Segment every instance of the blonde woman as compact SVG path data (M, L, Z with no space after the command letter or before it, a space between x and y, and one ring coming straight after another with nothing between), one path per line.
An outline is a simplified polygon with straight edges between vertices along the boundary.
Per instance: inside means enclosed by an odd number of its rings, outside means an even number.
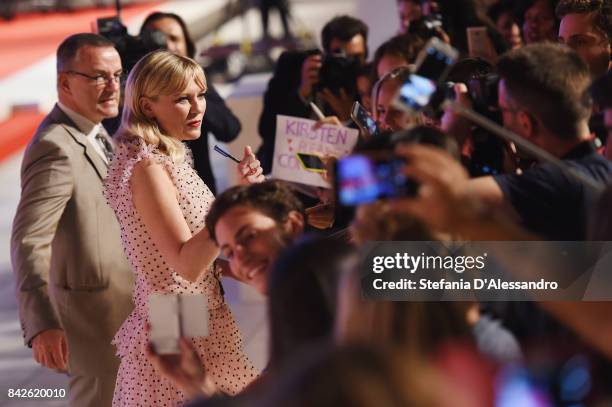
M107 200L115 211L121 226L124 248L136 276L134 291L135 309L121 327L114 339L121 360L113 402L116 406L170 406L183 403L185 395L157 373L144 354L148 339L146 330L148 296L152 293L199 293L207 295L209 310L209 336L194 339L193 343L218 389L229 394L236 394L256 376L256 372L242 350L241 338L236 323L220 292L219 275L213 264L219 252L204 227L205 214L215 197L193 169L190 155L182 141L198 139L206 104L204 97L206 82L202 69L193 60L164 51L157 51L146 56L137 63L128 77L121 126L116 136L117 145L105 184ZM263 180L261 167L248 146L238 167L244 182L259 182Z

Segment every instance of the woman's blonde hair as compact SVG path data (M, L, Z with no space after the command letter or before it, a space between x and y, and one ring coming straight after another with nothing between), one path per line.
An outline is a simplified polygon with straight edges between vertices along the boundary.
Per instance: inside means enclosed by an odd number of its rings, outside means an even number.
M141 98L146 97L154 99L161 95L167 95L182 92L188 85L190 80L194 79L197 85L206 91L207 85L203 70L194 60L165 51L154 51L143 57L132 69L127 80L119 137L140 137L148 144L157 146L161 152L171 157L174 162L181 162L185 156L185 147L181 141L164 133L155 119L147 117L141 106Z

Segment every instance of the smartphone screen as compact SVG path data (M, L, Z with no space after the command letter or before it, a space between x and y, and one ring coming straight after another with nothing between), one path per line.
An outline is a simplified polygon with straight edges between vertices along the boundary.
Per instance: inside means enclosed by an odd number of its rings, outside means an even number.
M435 84L430 80L424 77L417 75L411 75L409 79L401 87L398 96L398 100L405 106L414 111L421 111L427 106L432 96L436 90Z
M377 158L364 155L351 155L336 162L336 177L338 200L342 206L352 206L372 202L378 199L387 198L412 196L416 193L417 185L402 174L404 160L394 157Z
M371 136L375 137L379 135L379 130L377 125L375 121L366 110L359 102L355 102L351 113L351 117L361 130Z
M433 37L426 45L417 58L415 71L401 87L397 97L394 102L398 108L412 112L421 112L428 106L439 85L444 82L449 70L455 62L458 56L458 51Z
M457 59L458 54L456 50L448 45L436 39L431 39L426 45L424 49L420 54L418 59L416 62L417 67L415 73L417 75L430 80L435 83L440 83L445 79L448 72Z
M318 155L314 154L302 153L296 153L296 155L303 168L308 171L317 172L321 172L326 170L326 166Z

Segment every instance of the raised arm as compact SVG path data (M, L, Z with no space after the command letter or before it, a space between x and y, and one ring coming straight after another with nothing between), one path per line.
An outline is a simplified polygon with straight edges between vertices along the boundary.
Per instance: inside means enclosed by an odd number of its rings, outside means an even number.
M134 205L146 227L154 243L168 264L172 268L182 277L192 282L196 281L199 276L209 268L218 255L218 250L205 228L196 234L192 234L182 213L177 198L177 193L168 173L161 165L146 159L136 165L130 181Z

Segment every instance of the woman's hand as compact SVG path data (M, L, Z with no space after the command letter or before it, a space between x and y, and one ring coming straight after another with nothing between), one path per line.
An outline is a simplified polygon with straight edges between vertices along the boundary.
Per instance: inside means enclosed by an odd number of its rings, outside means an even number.
M244 150L244 154L242 159L238 166L238 170L241 181L239 182L242 184L251 184L264 182L265 178L263 174L263 169L259 160L255 156L250 146L246 146Z
M180 338L179 347L181 352L177 355L160 355L155 352L151 343L148 344L146 350L146 357L160 374L170 381L190 398L201 396L211 396L217 392L216 386L212 380L207 374L204 364L197 353L191 342L184 338Z

